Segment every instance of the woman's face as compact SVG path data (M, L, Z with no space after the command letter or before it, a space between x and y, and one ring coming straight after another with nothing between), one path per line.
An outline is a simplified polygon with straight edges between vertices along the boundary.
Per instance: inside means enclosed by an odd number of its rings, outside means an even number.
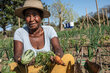
M28 9L30 10L26 10L25 13L25 18L27 25L29 28L30 29L38 29L41 23L42 19L39 12L37 10L33 9Z

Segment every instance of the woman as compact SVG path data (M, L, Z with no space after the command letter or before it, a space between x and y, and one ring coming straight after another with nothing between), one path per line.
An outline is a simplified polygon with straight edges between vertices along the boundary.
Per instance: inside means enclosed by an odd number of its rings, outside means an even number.
M60 57L62 58L63 56L63 52L61 47L60 46L59 41L57 35L57 34L54 29L53 27L49 26L41 26L40 24L42 23L42 19L44 18L48 18L50 16L50 12L47 12L49 11L43 9L43 6L40 0L26 0L23 7L21 8L16 9L15 11L15 15L19 17L24 19L26 22L27 26L22 28L20 28L15 31L14 38L14 58L15 62L19 62L21 59L22 54L26 51L26 50L31 49L36 53L42 51L47 51L45 52L51 51L50 46L51 43L55 54ZM55 71L57 70L53 70L53 73L57 73ZM55 62L58 63L57 60L54 59ZM58 66L54 67L57 68L58 68ZM35 72L31 72L29 73L33 73ZM64 73L63 71L62 73ZM69 58L69 55L68 56ZM66 66L65 67L66 69Z
M14 58L17 63L18 59L19 61L22 54L22 52L23 54L26 50L31 49L36 52L35 53L35 54L40 51L46 51L46 52L50 51L50 43L52 43L53 49L56 55L60 56L61 58L63 55L63 53L61 47L60 47L58 38L56 33L54 29L52 28L54 27L48 26L42 26L40 25L43 18L43 12L37 9L33 8L27 8L29 9L25 9L23 12L24 16L24 18L26 21L27 25L26 27L17 29L14 35Z

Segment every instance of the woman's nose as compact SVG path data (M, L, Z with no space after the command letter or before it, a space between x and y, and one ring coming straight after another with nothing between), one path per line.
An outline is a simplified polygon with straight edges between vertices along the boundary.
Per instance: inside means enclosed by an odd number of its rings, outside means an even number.
M30 17L30 21L34 21L34 17L35 18L32 14Z

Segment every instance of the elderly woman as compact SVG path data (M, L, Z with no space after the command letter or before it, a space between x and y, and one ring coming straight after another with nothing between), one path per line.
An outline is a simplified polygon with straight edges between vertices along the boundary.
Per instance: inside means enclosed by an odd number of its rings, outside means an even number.
M50 16L50 12L46 10L43 9L43 6L40 0L26 0L23 7L21 8L16 9L15 11L15 15L19 17L24 19L26 22L27 26L22 28L20 28L15 31L14 38L14 58L15 62L19 62L21 59L22 54L27 50L30 49L34 51L36 54L36 52L40 52L44 51L46 52L51 51L50 47L51 43L55 54L60 57L61 57L63 61L64 60L66 59L65 65L67 61L67 65L69 61L74 60L74 59L71 55L63 56L63 52L61 47L60 46L57 34L53 27L49 26L41 26L42 20L44 18L48 18ZM66 70L67 66L64 67L60 65L57 65L53 68L52 73L66 73ZM38 72L36 68L33 69L36 69L36 72L31 72L32 70L28 72L31 73L36 73ZM61 67L63 67L63 69L58 69ZM75 62L71 62L72 65ZM56 59L55 62L57 63ZM11 65L12 67L12 64Z
M18 61L22 54L22 52L23 54L26 50L31 49L36 52L42 51L46 51L46 52L50 51L50 43L52 44L55 54L61 57L63 56L63 53L61 47L60 47L58 38L56 33L54 29L52 28L54 27L48 26L41 26L41 22L44 17L49 17L50 15L51 14L47 11L43 10L39 8L38 7L39 7L38 4L34 4L36 7L32 7L32 5L30 5L31 7L26 8L26 6L23 10L22 8L22 12L20 9L16 10L16 15L23 14L23 18L24 18L27 24L27 26L26 27L17 29L14 35L14 57L15 61ZM28 0L27 2L29 2ZM38 2L40 2L39 0ZM21 15L20 17L22 17ZM45 15L46 14L48 15Z

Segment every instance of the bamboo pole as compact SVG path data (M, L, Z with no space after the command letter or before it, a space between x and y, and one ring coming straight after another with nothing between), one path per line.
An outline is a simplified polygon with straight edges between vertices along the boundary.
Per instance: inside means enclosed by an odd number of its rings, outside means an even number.
M97 64L98 55L99 51L99 49L97 49L95 53L96 53L95 62Z
M101 55L101 50L99 48L99 59L101 68L102 68L102 64Z
M60 31L64 30L63 29L62 20L62 8L61 6L60 18Z
M103 8L102 8L103 19L103 23L105 26L105 20Z
M107 13L107 9L105 9L106 14L107 24L109 27L109 23Z
M80 64L82 64L83 54L83 47L81 47L81 59Z
M84 23L86 18L83 17L82 20L83 18L82 26L84 26ZM81 28L82 28L82 27L81 26Z
M86 7L86 11L87 23L89 29L88 17L87 10L87 9Z
M100 16L98 11L98 7L97 0L96 1L97 13L98 17L99 27L101 27L100 20Z
M94 26L90 18L89 16L90 23L91 21L92 26Z
M95 21L98 23L99 23L97 20L92 17L93 16L87 15L89 16Z
M83 26L83 22L81 23L80 24L80 30L81 30ZM84 21L84 18L82 16L82 21Z

